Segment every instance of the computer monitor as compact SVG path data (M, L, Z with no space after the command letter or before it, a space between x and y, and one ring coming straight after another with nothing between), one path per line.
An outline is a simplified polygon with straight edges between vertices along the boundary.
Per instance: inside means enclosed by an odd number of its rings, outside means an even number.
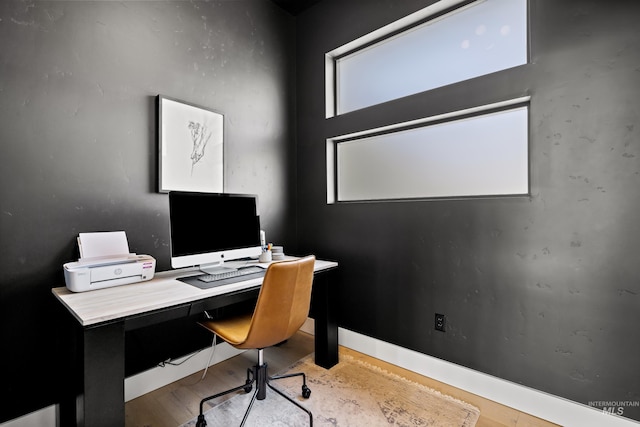
M171 264L173 268L196 266L206 273L217 273L225 270L223 262L249 257L258 257L262 251L259 218L257 206L257 196L245 194L179 192L169 192L170 221L170 238Z

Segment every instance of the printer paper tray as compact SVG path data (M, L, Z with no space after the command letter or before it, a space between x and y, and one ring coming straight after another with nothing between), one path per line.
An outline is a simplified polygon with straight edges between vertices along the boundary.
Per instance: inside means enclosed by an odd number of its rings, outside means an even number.
M91 282L90 287L91 290L123 285L139 282L143 280L142 275L135 275L133 276L123 277L115 279Z
M107 265L99 267L95 267L91 268L91 282L92 284L97 282L108 281L123 279L127 279L133 276L141 278L140 271L140 265L136 263L126 263L124 264L119 264Z

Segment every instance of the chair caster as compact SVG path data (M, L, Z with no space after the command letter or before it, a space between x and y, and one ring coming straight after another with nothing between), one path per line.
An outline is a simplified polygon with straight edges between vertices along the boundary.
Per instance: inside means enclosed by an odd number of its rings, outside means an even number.
M246 383L243 389L247 393L251 392L253 387L252 386L252 381L250 380L246 380ZM199 427L198 425L197 427Z
M309 398L311 394L311 390L305 385L303 385L302 388L302 395L305 399Z
M206 427L207 423L206 424L205 418L203 414L200 414L198 417L196 425L196 427Z

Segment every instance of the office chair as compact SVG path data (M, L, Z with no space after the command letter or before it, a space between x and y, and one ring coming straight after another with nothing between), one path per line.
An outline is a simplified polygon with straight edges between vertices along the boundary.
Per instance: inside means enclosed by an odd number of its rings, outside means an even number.
M262 357L264 348L278 344L290 338L304 324L309 312L315 259L313 255L298 260L273 263L267 269L254 311L254 312L219 320L205 320L198 323L238 349L258 349L258 362L253 368L247 369L247 378L244 384L206 398L200 402L200 413L195 427L205 427L206 423L203 412L203 406L205 402L242 389L249 394L255 382L256 388L242 421L241 427L245 424L250 411L256 399L265 400L267 386L306 412L309 416L310 426L314 425L312 413L295 401L271 385L270 381L302 375L302 397L309 398L311 392L306 383L305 373L297 373L271 377L267 375L267 365Z

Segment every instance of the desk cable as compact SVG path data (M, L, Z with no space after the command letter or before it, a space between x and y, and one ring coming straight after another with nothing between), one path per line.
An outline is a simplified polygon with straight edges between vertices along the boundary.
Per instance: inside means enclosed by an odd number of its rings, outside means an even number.
M183 359L183 360L179 362L174 362L173 360L175 359L170 358L161 362L160 362L156 365L159 367L164 367L168 365L175 366L179 366L181 365L202 351L203 350L197 350L188 356Z
M180 362L173 362L173 359L170 358L157 364L158 367L164 367L168 365L177 366L181 365L202 351L204 349L201 349L194 352ZM215 353L216 346L217 342L217 335L214 334L209 359L205 367L201 380L205 378L208 368ZM204 313L207 319L212 319L212 317L209 313L205 311Z
M209 358L209 359L205 367L201 380L203 380L205 377L214 355L217 344L217 335L213 333L213 340L211 348L211 352Z
M213 340L211 348L211 352L209 358L209 359L205 367L201 380L203 380L205 377L214 355L216 347L217 341L217 336L214 332L213 336ZM212 319L212 317L205 309L204 314L207 319Z

